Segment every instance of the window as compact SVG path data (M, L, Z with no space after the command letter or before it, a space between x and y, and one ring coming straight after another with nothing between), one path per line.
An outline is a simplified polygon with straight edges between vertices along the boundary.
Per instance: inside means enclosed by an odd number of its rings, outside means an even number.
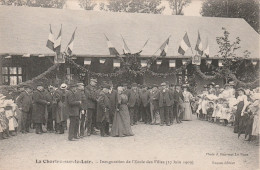
M23 71L22 67L2 67L2 74L3 84L6 85L16 85L22 82L23 80Z

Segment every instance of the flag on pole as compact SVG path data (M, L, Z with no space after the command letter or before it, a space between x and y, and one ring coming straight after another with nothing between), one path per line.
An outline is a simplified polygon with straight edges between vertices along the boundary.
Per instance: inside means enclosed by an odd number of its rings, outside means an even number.
M144 48L147 44L149 40L148 38L147 40L144 44L140 51L136 53L140 53L139 54L143 51Z
M195 49L198 53L198 54L202 56L203 55L202 42L200 37L200 33L198 31L198 37L197 42L195 48Z
M54 51L54 36L52 32L51 25L50 23L50 31L47 42L46 47L47 47L51 50Z
M123 53L126 54L131 54L131 52L126 43L122 35L121 35L123 42Z
M164 56L162 57L166 56L168 48L169 41L170 35L164 43L163 43L159 49L160 53L160 56Z
M72 56L72 52L74 43L75 32L77 28L76 27L72 35L70 42L69 42L67 47L65 51L66 54L70 56L71 54Z
M58 36L54 42L54 50L57 54L58 56L60 54L61 46L61 40L62 28L62 24L60 30L60 31L58 35Z
M190 48L191 48L190 42L188 36L187 32L186 32L182 40L178 50L178 53L184 55L186 51Z
M110 41L106 35L105 35L107 42L108 47L109 49L110 55L119 55L118 51L117 51Z
M208 40L207 38L206 46L204 50L204 53L207 58L209 57L209 45Z

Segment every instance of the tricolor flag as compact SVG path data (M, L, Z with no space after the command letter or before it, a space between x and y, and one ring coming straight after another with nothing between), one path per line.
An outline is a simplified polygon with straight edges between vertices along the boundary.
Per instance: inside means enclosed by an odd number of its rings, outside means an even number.
M70 56L72 53L74 42L75 32L77 28L76 28L73 33L70 41L68 44L67 49L66 47L65 53Z
M109 49L110 55L119 55L118 51L117 51L110 41L107 37L106 35L105 35L107 42L108 47Z
M47 47L51 50L54 51L54 36L52 32L51 25L50 23L50 31L47 42L46 47Z
M61 46L61 38L62 30L62 26L61 24L61 28L58 36L54 42L54 50L57 54L58 56L60 54Z
M207 58L209 57L209 45L208 40L207 38L206 46L204 50L204 53Z
M178 53L184 55L186 51L190 48L191 48L190 42L188 36L187 32L186 32L182 40L178 50Z
M198 53L198 54L202 56L203 55L202 42L200 37L200 33L198 31L198 37L197 42L195 48L195 49Z
M163 43L159 49L160 53L160 56L164 56L162 57L166 56L168 48L169 41L170 35L164 43Z
M126 54L131 54L131 52L126 43L122 35L121 35L123 42L123 53Z

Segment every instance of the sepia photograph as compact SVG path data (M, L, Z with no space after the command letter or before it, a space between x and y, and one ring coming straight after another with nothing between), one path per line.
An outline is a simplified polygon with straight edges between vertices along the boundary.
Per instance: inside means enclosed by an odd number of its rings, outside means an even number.
M260 169L259 160L260 69L260 29L259 24L260 0L0 0L0 170L7 170L111 170L209 170L256 170Z

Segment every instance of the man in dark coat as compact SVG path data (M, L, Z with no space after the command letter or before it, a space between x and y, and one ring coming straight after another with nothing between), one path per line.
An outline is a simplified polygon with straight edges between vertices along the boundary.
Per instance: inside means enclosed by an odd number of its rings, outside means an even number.
M55 118L53 111L53 107L54 95L54 88L53 86L49 86L48 88L49 89L45 91L46 93L46 99L49 103L50 101L50 105L47 106L48 115L47 124L47 129L49 132L53 132L54 130L53 122Z
M96 120L98 124L99 122L100 128L100 133L102 137L108 137L109 135L109 108L111 108L109 98L108 99L107 95L109 92L110 86L107 84L103 84L102 86L102 90L99 94L99 96L97 100L97 116Z
M66 97L67 107L69 115L70 123L69 127L69 131L68 140L70 141L74 141L74 139L79 139L78 135L79 121L79 115L80 107L82 102L81 101L81 96L79 95L77 95L77 84L73 84L70 86L70 90L67 92Z
M173 107L174 105L174 98L173 96L170 110L169 114L170 122L171 126L172 125L174 120L174 115L173 117L174 111ZM174 96L175 87L174 84L171 84L171 86L169 88L171 95Z
M21 126L21 131L22 133L26 133L29 132L30 122L29 115L31 115L32 109L32 90L33 88L31 86L27 85L24 86L24 91L18 96L17 101L16 100L18 106L22 113Z
M45 116L47 111L47 105L50 105L50 102L47 101L46 98L44 91L44 88L42 84L40 82L38 85L37 83L37 87L32 96L33 103L32 120L35 126L36 130L36 134L40 134L43 133L42 126L42 124L46 122Z
M107 93L107 95L109 99L110 103L109 114L109 123L112 124L113 124L113 121L115 113L117 106L117 101L118 103L117 96L118 95L116 90L113 89L113 85L112 84L110 85L111 87L109 91L109 93Z
M84 85L85 84L81 83L76 84L78 85L78 90L77 95L80 95L81 96L81 100L82 104L81 102L80 115L80 130L79 134L80 132L79 136L82 138L84 137L85 131L85 127L86 129L85 125L87 124L85 124L87 113L87 97L84 90Z
M67 122L66 124L68 117L68 111L67 107L66 94L68 90L67 89L67 84L64 83L59 87L60 88L55 90L53 98L54 98L53 103L53 112L55 123L55 129L56 133L60 134L64 134L64 130L66 129Z
M169 113L172 102L172 99L173 97L170 92L169 89L166 88L166 83L163 83L161 84L162 88L159 92L155 98L157 98L159 102L159 107L161 123L159 124L162 126L164 125L164 121L168 127L169 125L170 127L169 117Z
M97 86L96 88L97 80L95 79L91 79L90 82L90 84L86 86L85 90L85 94L87 98L87 131L87 135L90 136L92 134L96 134L94 127L96 127L96 117L97 99Z
M142 118L145 124L151 123L150 110L150 92L144 84L142 87L142 90L140 92L141 108Z
M182 117L182 110L183 110L182 106L184 98L182 92L181 93L181 89L180 85L176 85L175 88L173 95L173 101L174 99L173 108L173 122L176 117L176 122L179 123L183 122L181 121Z
M128 91L128 105L130 117L130 123L132 127L135 123L136 125L138 112L139 103L140 99L139 94L137 87L137 84L135 83L132 84L132 89Z

